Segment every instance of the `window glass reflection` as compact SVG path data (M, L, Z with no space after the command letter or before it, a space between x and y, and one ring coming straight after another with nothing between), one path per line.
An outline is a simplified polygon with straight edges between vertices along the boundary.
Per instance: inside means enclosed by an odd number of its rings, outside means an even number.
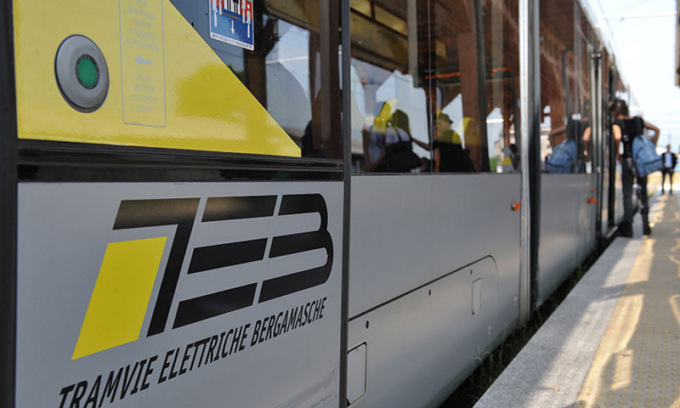
M510 173L519 171L519 149L515 132L515 120L518 116L519 85L518 12L516 3L505 0L487 0L480 2L472 0L356 0L351 2L352 72L352 149L356 169L361 172L412 172L467 173L477 172ZM421 166L398 170L390 164L391 144L405 142L406 137L393 137L395 122L408 122L408 129L403 129L410 142L410 149L420 160Z
M304 132L312 118L310 75L309 43L310 36L308 31L284 21L278 21L277 26L279 40L265 59L267 100L270 113L287 132L302 140L304 136ZM312 142L309 147L302 143L303 150L306 146L312 151L305 155L310 155L318 150L318 154L323 155L323 149L316 149Z
M427 85L424 81L424 74L427 68L428 20L427 2L411 0L393 1L376 1L362 0L351 2L352 61L351 66L352 88L352 146L357 170L364 172L390 172L395 173L431 171L431 154L429 147L430 108L427 101Z
M341 104L338 84L332 82L333 75L323 74L339 67L338 53L329 51L338 47L337 38L333 37L338 31L339 19L320 20L322 3L318 0L297 0L293 1L270 0L262 2L254 2L254 50L250 51L228 44L213 42L217 53L258 100L268 111L273 118L299 146L303 157L342 159L340 118ZM335 45L335 47L322 47L322 43ZM329 30L328 25L336 25Z
M579 5L574 1L546 0L545 8L542 3L540 18L541 22L541 97L542 101L541 144L541 156L543 160L543 170L548 173L565 173L592 172L592 159L591 148L592 140L590 94L590 60L596 41L595 35Z
M490 0L479 3L472 0L356 0L351 2L352 69L352 146L357 170L363 172L516 172L519 168L519 151L514 133L519 88L517 6L504 0ZM410 141L410 149L420 160L421 166L397 169L389 162L393 143L406 144L406 136L396 138L395 123L408 123L408 129L400 128Z
M482 3L484 32L485 68L486 115L485 119L487 132L489 155L489 171L497 173L516 173L520 171L519 148L520 137L519 132L519 53L518 10L517 5L512 2L504 0L489 0Z
M484 80L484 64L481 53L483 49L478 33L475 2L466 0L445 0L435 2L433 16L433 34L435 70L432 80L436 98L435 159L439 171L448 172L464 172L489 171L489 156L482 110L483 93L481 86Z

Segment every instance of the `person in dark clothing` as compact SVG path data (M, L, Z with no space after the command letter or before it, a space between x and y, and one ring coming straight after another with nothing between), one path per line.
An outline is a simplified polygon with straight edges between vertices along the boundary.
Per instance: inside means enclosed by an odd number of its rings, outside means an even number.
M654 133L651 140L655 146L659 136L659 128L645 121L640 117L630 117L628 107L625 101L617 99L612 103L611 113L615 121L612 128L615 144L614 148L617 153L617 157L622 167L622 189L624 205L624 219L620 231L621 236L632 237L632 228L633 206L632 198L635 173L632 158L632 146L634 137L645 137L644 129L651 129ZM648 235L652 234L648 219L647 177L637 176L637 182L640 187L640 211L643 222L643 234ZM623 142L623 154L619 149Z
M669 177L669 182L670 186L669 190L670 194L673 194L673 179L674 169L676 165L677 160L675 155L671 151L671 146L669 143L667 146L667 151L662 154L662 161L663 165L662 169L662 173L661 194L665 194L664 185L667 174Z
M435 172L475 172L474 165L470 157L470 150L462 148L462 139L459 133L451 129L452 121L446 113L438 111L436 116L435 127L435 139L432 144L423 142L416 139L412 139L414 143L427 150L434 148Z

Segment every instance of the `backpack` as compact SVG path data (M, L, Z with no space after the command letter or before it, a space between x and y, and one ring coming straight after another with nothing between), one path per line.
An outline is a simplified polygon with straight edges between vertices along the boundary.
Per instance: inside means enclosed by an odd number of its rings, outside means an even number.
M640 134L632 140L632 156L634 165L638 176L645 177L649 174L661 170L663 166L663 160L661 156L657 154L654 144L644 135Z
M571 139L566 139L554 148L552 153L546 160L546 171L549 173L573 173L576 165L577 151L576 143Z

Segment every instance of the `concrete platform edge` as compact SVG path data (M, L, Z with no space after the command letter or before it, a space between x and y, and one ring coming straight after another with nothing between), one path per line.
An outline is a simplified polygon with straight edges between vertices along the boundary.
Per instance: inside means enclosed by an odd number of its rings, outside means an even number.
M476 404L476 408L520 407L560 408L571 407L575 403L609 323L632 267L642 244L641 227L637 225L635 239L616 238L557 309L525 346Z

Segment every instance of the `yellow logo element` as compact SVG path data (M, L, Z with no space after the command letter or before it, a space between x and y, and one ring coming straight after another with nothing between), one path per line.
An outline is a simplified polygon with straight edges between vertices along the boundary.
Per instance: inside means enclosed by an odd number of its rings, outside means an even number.
M167 237L111 243L107 248L72 358L73 360L137 340L140 335L144 319L160 264Z

